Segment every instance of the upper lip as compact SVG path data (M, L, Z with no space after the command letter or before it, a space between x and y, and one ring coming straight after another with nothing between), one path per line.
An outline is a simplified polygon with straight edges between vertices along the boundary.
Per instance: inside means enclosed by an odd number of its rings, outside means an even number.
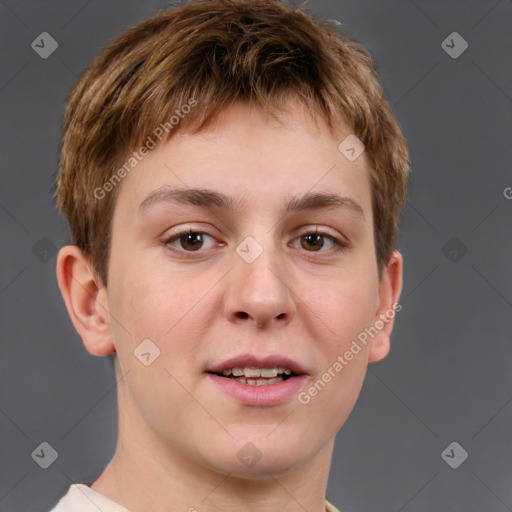
M207 368L205 372L216 373L220 373L224 370L235 368L270 368L279 367L290 370L296 374L306 374L305 369L297 362L284 356L278 355L271 355L264 357L260 357L250 354L244 354L228 359L218 364L213 365Z

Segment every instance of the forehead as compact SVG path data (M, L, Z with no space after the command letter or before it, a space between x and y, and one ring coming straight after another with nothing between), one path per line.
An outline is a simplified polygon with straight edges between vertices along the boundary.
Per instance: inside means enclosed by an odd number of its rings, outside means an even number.
M236 199L237 213L252 206L266 206L270 203L283 207L283 198L291 199L306 192L335 193L351 198L370 214L371 206L368 163L364 153L354 161L347 159L337 147L351 132L350 127L340 121L333 136L321 119L315 119L300 105L292 102L278 119L268 115L260 109L238 104L224 111L212 124L197 133L177 132L166 144L162 143L148 153L121 184L117 208L135 210L151 196L163 198L166 188L199 188L218 191L228 198Z

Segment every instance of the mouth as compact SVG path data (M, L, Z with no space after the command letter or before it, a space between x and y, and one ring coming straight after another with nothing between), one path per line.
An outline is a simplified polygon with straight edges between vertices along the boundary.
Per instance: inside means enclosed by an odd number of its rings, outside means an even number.
M221 391L237 401L246 405L257 406L273 406L283 404L291 399L307 381L308 375L303 367L298 363L286 357L277 355L262 358L251 355L243 355L230 359L206 369L205 373Z

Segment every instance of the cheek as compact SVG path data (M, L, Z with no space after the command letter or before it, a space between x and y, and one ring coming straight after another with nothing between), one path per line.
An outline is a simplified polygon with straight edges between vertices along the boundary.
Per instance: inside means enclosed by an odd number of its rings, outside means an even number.
M126 271L113 276L111 297L114 320L112 324L116 345L124 354L119 355L129 359L133 358L133 351L144 339L150 339L160 350L159 362L171 372L180 374L184 372L183 367L193 364L200 346L200 341L208 325L209 318L205 308L212 309L212 294L205 296L206 291L214 285L206 279L196 279L174 272L171 276L168 269L159 264L149 266L145 268L139 267L134 262L125 267ZM181 342L186 339L186 343Z
M130 330L136 336L161 338L173 325L176 317L183 316L182 306L186 306L187 290L176 284L176 276L172 282L165 273L165 269L160 265L150 265L133 257L132 261L119 260L111 281L113 289L111 294L112 298L113 308L117 315L130 325Z
M118 355L124 374L128 374L126 381L126 389L130 397L127 401L133 400L148 419L155 424L169 424L173 404L177 407L194 406L194 400L185 392L183 387L190 388L190 369L197 357L201 329L194 320L198 298L204 294L199 283L190 282L190 286L185 286L175 274L173 282L165 274L165 270L158 265L144 268L138 266L134 260L123 267L123 272L117 271L112 274L112 291L110 295L113 308L113 319L111 324ZM141 359L143 352L149 352L151 363L146 366Z
M312 378L309 386L299 400L311 414L323 418L330 428L340 428L349 415L356 401L363 383L368 362L368 346L358 340L358 336L373 322L378 296L378 280L369 271L338 277L308 296L307 306L310 310L309 315L314 321L316 331L314 335L320 357L316 375Z
M350 278L341 276L334 278L329 278L319 284L314 288L303 286L298 292L300 300L297 304L303 303L304 314L303 318L309 318L311 322L311 328L322 334L319 338L329 340L328 347L333 351L339 350L353 339L373 321L378 299L378 287L375 281L354 276Z
M374 315L373 305L375 300L375 291L359 286L351 287L347 285L330 288L329 292L315 302L311 307L318 306L312 311L323 320L316 323L316 330L314 334L318 356L317 373L312 376L309 385L299 397L299 402L305 406L306 413L322 419L319 423L325 426L325 435L330 435L344 424L354 406L363 384L368 362L368 346L358 340L358 336L372 323Z

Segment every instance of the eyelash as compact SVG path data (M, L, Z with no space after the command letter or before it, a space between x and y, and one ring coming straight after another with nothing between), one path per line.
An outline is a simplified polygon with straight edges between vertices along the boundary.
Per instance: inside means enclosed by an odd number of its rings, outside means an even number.
M211 238L215 238L207 233L200 231L188 229L173 234L161 242L171 250L180 256L184 258L192 256L197 253L198 254L206 252L207 250L188 251L184 249L178 249L171 246L171 243L179 239L181 236L189 234L197 234L206 235ZM335 252L343 251L349 247L348 243L325 232L319 231L306 231L293 240L294 241L304 236L313 234L329 239L335 245ZM322 254L323 253L329 252L329 250L325 251L305 251L313 254L318 253Z

